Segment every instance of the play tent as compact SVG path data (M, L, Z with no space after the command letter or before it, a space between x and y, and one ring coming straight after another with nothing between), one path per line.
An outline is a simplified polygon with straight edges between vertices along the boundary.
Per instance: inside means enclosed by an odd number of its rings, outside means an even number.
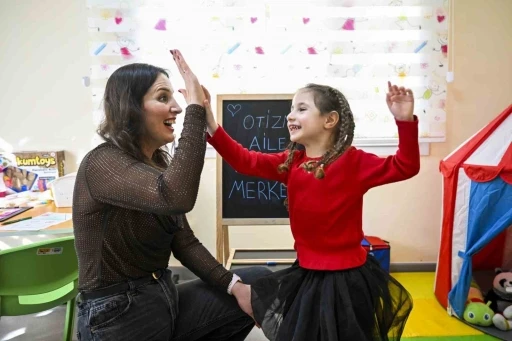
M435 294L440 303L451 313L455 313L458 317L462 317L473 271L490 270L500 267L508 270L512 269L512 104L507 109L481 130L461 145L440 163L440 170L443 176L443 213L440 248L436 273Z

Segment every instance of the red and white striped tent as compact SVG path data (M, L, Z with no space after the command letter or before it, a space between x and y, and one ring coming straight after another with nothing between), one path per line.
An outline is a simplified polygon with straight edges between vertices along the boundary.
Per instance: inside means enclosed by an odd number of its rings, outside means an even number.
M440 170L443 176L443 214L440 246L435 283L435 294L441 305L459 317L462 317L473 272L480 270L491 270L499 266L512 271L512 104L486 126L470 138L440 162Z

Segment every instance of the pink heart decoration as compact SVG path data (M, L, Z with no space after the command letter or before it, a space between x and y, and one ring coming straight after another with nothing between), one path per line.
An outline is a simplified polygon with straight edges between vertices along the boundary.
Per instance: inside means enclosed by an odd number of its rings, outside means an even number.
M129 59L133 57L133 56L127 47L124 47L120 48L121 55L126 59Z
M164 19L160 19L157 23L154 28L157 30L164 31L166 31L166 20Z
M351 18L347 19L342 27L343 30L354 30L355 28L355 22L354 18Z

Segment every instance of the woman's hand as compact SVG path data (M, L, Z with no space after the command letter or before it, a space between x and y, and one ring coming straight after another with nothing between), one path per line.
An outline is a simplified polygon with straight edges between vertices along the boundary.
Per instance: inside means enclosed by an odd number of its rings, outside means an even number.
M388 83L388 92L386 96L386 102L390 111L392 113L396 120L405 121L410 121L414 120L414 114L413 116L414 106L414 99L412 90L402 87L398 88L396 85L392 85L389 81Z
M203 89L198 80L198 79L187 64L179 50L170 50L171 53L180 73L184 80L186 89L182 89L178 90L185 98L187 105L194 104L203 106L206 98Z
M252 318L254 318L251 301L251 286L244 284L240 282L236 282L231 291L235 297L241 309ZM256 321L255 320L257 328L261 328Z

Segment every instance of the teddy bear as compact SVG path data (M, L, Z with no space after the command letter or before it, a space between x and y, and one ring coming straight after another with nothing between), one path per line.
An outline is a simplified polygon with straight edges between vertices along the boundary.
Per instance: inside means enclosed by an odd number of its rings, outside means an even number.
M512 330L512 271L503 271L498 268L495 272L496 274L493 281L493 287L487 294L485 298L486 302L490 301L491 303L490 307L495 313L492 319L495 327L503 331Z

